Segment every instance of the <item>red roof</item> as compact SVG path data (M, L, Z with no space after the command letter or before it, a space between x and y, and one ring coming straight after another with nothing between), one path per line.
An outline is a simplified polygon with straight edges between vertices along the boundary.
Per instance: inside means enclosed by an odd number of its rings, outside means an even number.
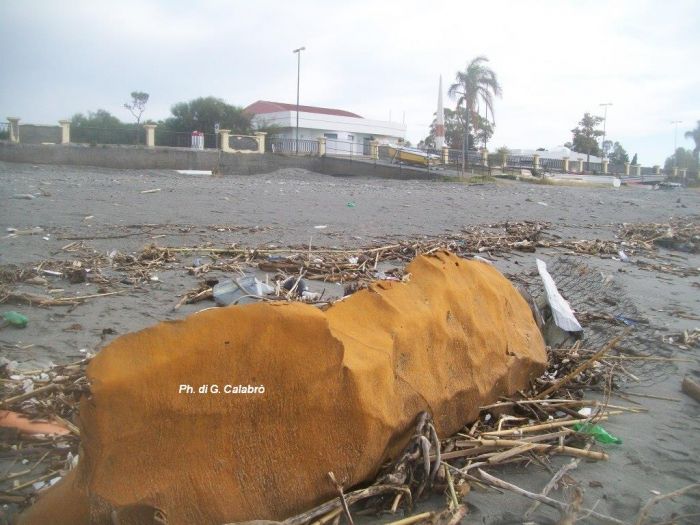
M244 109L244 112L253 115L287 111L296 111L297 107L296 104L291 104L268 101L258 100ZM300 105L298 110L301 112L314 113L348 117L361 118L361 116L351 112L337 109Z

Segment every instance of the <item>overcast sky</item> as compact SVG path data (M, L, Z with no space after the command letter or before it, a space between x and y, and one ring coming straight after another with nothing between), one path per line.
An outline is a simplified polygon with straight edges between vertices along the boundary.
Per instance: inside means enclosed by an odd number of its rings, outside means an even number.
M503 87L503 96L495 105L496 131L489 148L550 148L572 139L570 131L586 111L602 114L599 103L610 102L606 132L646 165L661 163L673 151L674 135L672 120L682 120L678 132L678 146L693 147L682 135L700 119L700 4L697 0L537 1L482 2L400 1L156 1L18 1L0 0L0 32L4 48L0 62L0 116L20 116L25 123L52 123L75 113L104 108L124 120L132 118L122 106L134 89L151 93L146 117L156 120L167 117L172 104L209 94L243 107L259 99L294 103L296 92L296 61L291 49L307 46L302 56L301 103L350 110L367 118L406 121L409 140L415 143L426 135L436 107L439 74L443 75L445 87L473 56L486 54Z

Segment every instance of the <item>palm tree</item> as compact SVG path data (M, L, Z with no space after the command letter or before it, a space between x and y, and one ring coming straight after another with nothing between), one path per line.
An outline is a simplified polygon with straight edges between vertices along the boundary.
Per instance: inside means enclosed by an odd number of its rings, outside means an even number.
M695 143L695 148L693 149L693 153L695 156L696 160L698 160L700 153L700 120L699 120L696 127L692 130L685 133L685 138L691 138Z
M463 167L466 163L466 155L470 116L475 122L476 110L482 102L488 116L489 111L493 122L493 96L502 96L502 90L495 73L486 63L490 61L484 56L477 56L468 63L465 70L457 72L454 84L449 87L448 93L450 97L457 98L457 108L464 104L467 110L465 127Z

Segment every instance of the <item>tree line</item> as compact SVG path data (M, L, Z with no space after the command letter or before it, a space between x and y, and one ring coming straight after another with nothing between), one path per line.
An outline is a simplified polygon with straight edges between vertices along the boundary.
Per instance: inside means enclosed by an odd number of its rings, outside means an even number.
M241 107L229 104L222 99L211 96L197 98L189 101L176 103L171 108L171 116L163 120L155 121L149 119L142 121L150 94L136 91L131 93L131 100L123 105L134 117L135 122L124 122L104 109L75 114L71 120L71 137L73 141L97 144L111 143L116 144L144 144L144 135L143 124L156 124L156 145L189 146L189 134L196 130L214 137L216 124L222 129L231 129L234 133L247 134L253 131L250 116L246 115Z

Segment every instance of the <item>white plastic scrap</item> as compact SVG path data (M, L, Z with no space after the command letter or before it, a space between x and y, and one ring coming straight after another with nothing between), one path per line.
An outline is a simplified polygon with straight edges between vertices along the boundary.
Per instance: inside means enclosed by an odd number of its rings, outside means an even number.
M554 320L556 325L563 330L570 332L577 332L583 330L576 318L568 302L561 296L551 275L548 273L546 263L540 259L536 259L539 273L543 281L548 302L551 308Z

